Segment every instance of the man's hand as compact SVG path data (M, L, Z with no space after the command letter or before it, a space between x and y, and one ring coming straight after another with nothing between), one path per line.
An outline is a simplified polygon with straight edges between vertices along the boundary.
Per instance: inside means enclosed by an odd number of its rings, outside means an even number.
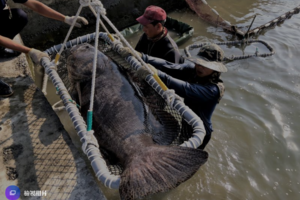
M147 64L148 66L151 70L150 72L147 68L143 66L138 69L134 75L134 77L139 79L140 80L144 80L150 73L151 75L153 71L154 74L157 74L158 72L156 68L149 64Z
M128 47L124 47L120 49L119 53L123 58L127 58L128 56L132 56L133 54L130 48Z
M34 63L35 64L39 64L42 57L46 57L50 59L48 55L49 54L47 54L36 49L32 48L28 53Z
M127 58L129 56L133 56L134 55L130 48L128 47L123 47L119 52L119 53L123 58ZM142 57L142 54L140 52L136 51L136 52L139 57Z
M87 25L88 23L88 22L84 17L78 16L77 21L76 19L75 25L76 27L81 28L81 24ZM64 21L65 23L70 25L70 27L75 20L76 18L76 16L70 16L72 17L66 16Z

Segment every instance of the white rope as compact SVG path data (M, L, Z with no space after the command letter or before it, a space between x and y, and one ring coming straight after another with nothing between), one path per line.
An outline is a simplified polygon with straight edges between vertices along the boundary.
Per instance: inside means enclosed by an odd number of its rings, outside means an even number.
M73 19L72 25L70 27L66 37L60 50L58 54L59 54L60 56L63 51L66 45L66 43L74 27L80 13L83 7L83 5L80 5L80 6L76 14L75 19L74 21Z
M96 73L97 65L98 47L99 36L100 26L100 15L103 10L101 12L101 8L98 8L97 10L98 14L97 12L96 30L95 45L94 51L93 65L92 80L91 93L90 100L90 104L89 111L93 111L94 102L95 90ZM95 131L91 130L89 131L88 131L86 136L85 141L82 146L83 150L87 156L87 154L86 149L89 142L93 144L99 148L98 142L97 141L93 134L94 132Z
M49 78L48 74L44 72L43 83L42 87L42 91L45 96L47 95L47 88L48 78Z
M169 90L165 91L164 96L165 100L170 107L174 107L173 106L176 96L174 95L176 95L174 90L172 89L167 89Z
M98 45L99 37L98 38L99 33L99 29L100 29L99 25L100 17L100 12L98 12L97 17L96 29L96 33L94 53L93 67L92 82L91 93L90 100L90 104L89 111L93 111L94 99L95 88L96 72L97 63L98 47L97 49Z
M65 109L65 106L59 106L58 108L58 105L62 103L62 100L61 100L57 102L52 106L52 107L55 112L57 112L61 111Z
M100 5L96 5L100 7L98 8L97 6L98 11L97 12L100 12L101 15L106 15L106 11L102 4ZM101 19L100 21L99 21L101 25L105 31L106 33L110 34L110 33L102 21ZM96 18L97 16L97 14L94 8L93 8L91 4L88 5L90 9L93 13L95 16Z

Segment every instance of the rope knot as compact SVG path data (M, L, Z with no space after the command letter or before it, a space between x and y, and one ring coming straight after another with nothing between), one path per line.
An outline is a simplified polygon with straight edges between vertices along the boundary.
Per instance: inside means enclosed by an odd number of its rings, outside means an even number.
M182 98L177 95L176 94L174 90L170 89L169 88L166 92L165 90L164 97L164 98L169 106L172 107L173 107L175 99L179 99L182 100Z
M92 0L92 4L95 10L102 15L106 15L106 10L101 2L102 1L96 0Z
M82 149L85 154L87 154L87 150L88 150L87 148L88 144L91 144L97 147L98 149L99 147L99 146L98 142L95 137L94 135L94 131L92 130L88 131L87 131L85 135L80 139L81 141L84 140L83 144L82 145Z

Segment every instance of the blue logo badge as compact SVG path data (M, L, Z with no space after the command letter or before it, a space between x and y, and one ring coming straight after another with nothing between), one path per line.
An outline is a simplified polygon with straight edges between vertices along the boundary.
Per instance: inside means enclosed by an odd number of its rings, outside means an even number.
M6 189L5 193L8 200L17 200L20 196L20 190L17 186L11 185L12 186L8 186Z

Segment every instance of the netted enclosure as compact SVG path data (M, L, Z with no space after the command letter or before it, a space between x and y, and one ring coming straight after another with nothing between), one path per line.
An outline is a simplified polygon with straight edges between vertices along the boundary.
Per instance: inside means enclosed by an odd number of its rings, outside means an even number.
M136 92L146 108L145 110L152 113L160 123L166 126L165 132L176 131L177 137L172 143L171 145L179 145L188 140L192 137L193 133L193 127L186 122L182 117L180 113L175 109L169 106L165 99L152 88L145 80L137 79L133 77L134 69L130 68L130 64L116 52L115 52L110 44L103 40L99 40L98 45L98 50L102 52L116 63L117 63L120 68L125 71L129 80L136 90ZM67 64L67 59L70 54L70 48L64 50L61 55L59 64L57 66L57 72L70 94L72 94L72 90L70 81L68 77ZM104 158L111 173L115 175L120 175L122 172L122 167L118 165L118 161L108 152L100 148L101 153L103 158ZM151 132L151 126L145 122L146 131ZM52 51L60 47L51 47L48 51ZM87 43L94 45L93 40ZM54 59L54 53L50 56ZM75 102L78 104L80 102Z
M135 71L141 68L143 61L139 61L141 57L130 56L123 58L120 54L120 50L124 48L122 43L117 36L113 36L109 34L100 32L96 37L96 33L85 35L67 42L50 48L45 51L51 58L42 58L41 64L45 69L46 74L47 74L56 88L64 105L64 109L67 111L78 134L82 143L83 152L87 155L95 172L97 178L107 187L118 189L121 180L122 166L121 167L114 155L100 147L90 127L88 112L86 122L80 114L80 107L76 101L71 96L73 88L68 77L67 64L67 60L70 53L70 49L74 46L85 43L93 44L96 39L97 49L103 53L118 65L119 69L125 73L136 94L143 103L145 115L151 114L160 124L163 128L163 134L171 133L177 137L172 137L172 141L162 145L179 145L183 147L193 148L197 148L201 145L206 133L202 120L189 108L183 103L183 99L176 95L173 91L168 89L156 79L155 75L149 74L143 79L138 78L133 75ZM151 127L146 120L144 124L146 132L151 132ZM60 60L55 64L53 60L56 53L56 59L59 51L63 53L59 54ZM152 137L154 142L158 137L152 132ZM64 47L63 51L60 50Z

